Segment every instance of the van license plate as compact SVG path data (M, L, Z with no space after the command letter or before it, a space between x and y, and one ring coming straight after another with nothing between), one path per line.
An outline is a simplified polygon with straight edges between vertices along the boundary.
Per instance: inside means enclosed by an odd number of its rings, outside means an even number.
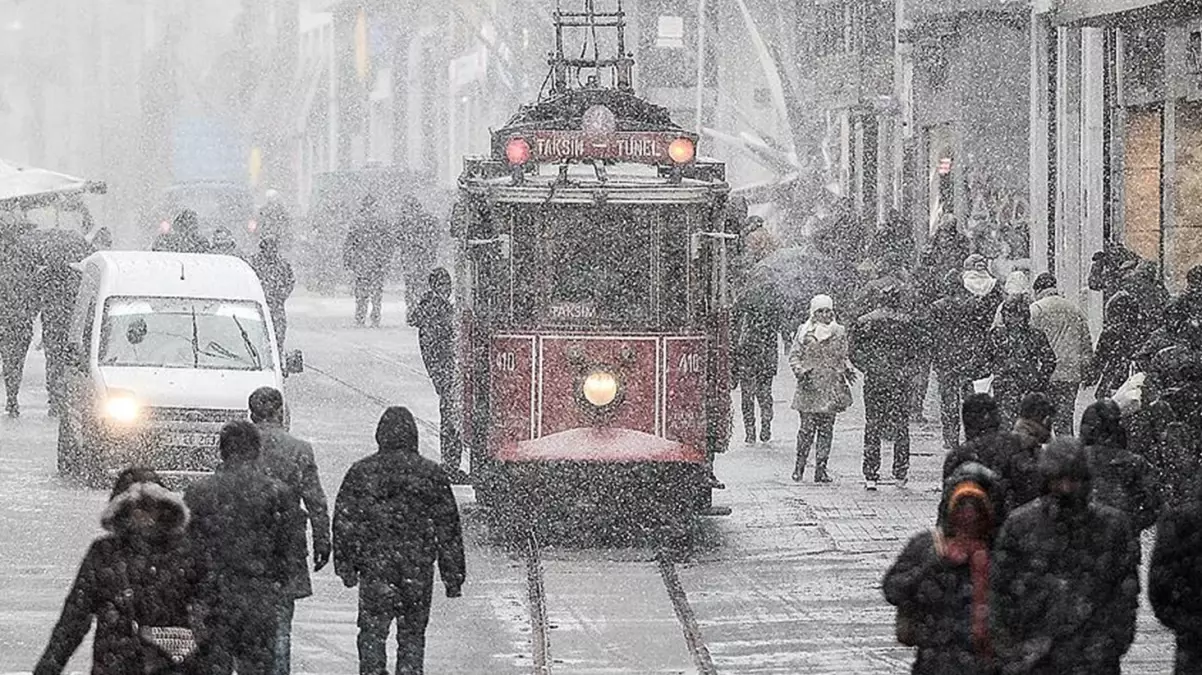
M217 434L202 432L167 432L163 438L165 444L169 446L180 447L216 447L219 442L219 437Z

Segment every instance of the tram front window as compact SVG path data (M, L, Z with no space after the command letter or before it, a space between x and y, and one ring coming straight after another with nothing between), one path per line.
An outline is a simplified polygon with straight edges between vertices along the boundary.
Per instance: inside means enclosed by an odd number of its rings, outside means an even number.
M632 209L612 208L562 210L546 221L542 242L547 279L544 320L552 324L599 323L632 324L646 323L652 320L653 286L653 219L638 218Z

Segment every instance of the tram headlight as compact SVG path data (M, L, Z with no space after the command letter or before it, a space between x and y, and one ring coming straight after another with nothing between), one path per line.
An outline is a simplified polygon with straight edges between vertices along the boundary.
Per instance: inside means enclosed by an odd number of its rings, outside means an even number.
M114 423L125 425L136 422L141 413L141 405L131 392L116 390L111 390L103 403L103 413L105 418Z
M531 155L531 149L529 144L523 137L515 137L508 140L505 147L505 152L506 158L510 165L515 166L521 165L527 163Z
M695 157L695 147L694 143L690 138L684 137L680 137L675 140L669 145L668 154L672 161L678 164L685 164L691 162Z
M613 374L603 371L596 371L589 374L585 379L582 386L582 395L589 403L598 408L612 404L617 397L619 388L618 382Z

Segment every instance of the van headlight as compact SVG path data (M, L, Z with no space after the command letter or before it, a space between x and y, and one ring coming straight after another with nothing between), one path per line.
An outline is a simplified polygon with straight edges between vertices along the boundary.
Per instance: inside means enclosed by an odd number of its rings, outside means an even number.
M599 370L591 373L584 379L581 389L582 396L592 405L598 408L602 408L611 404L617 397L619 389L618 381L614 375L605 371Z
M130 392L110 391L103 404L103 413L105 418L113 422L121 424L130 424L138 420L141 412L141 405Z

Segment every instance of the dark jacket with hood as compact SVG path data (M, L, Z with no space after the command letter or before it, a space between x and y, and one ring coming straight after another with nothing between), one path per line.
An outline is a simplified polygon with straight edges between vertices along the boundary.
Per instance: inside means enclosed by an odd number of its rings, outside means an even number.
M994 377L993 386L996 392L1004 392L1019 398L1030 392L1047 392L1056 366L1056 356L1047 338L1042 332L1031 327L1029 310L1021 300L1007 300L1003 308L1004 325L990 330L985 352L989 370Z
M1152 327L1141 320L1139 309L1131 295L1125 292L1118 292L1108 300L1103 328L1099 337L1094 360L1096 377L1098 384L1097 392L1099 397L1107 396L1112 393L1127 380L1130 368L1138 352L1151 336Z
M1040 450L1051 438L1051 431L1044 425L1036 421L1019 417L1015 422L1011 436L1014 443L1006 470L1007 492L1006 508L1008 512L1035 500L1043 495L1043 479L1039 471L1038 464Z
M1040 457L1040 471L1047 486L1060 477L1077 481L1080 489L1070 495L1046 494L1011 513L995 541L991 583L993 619L1003 671L1047 675L1098 675L1119 673L1119 664L1134 638L1139 595L1140 544L1125 514L1091 501L1088 463L1085 451L1075 439L1057 439L1046 445Z
M929 348L927 336L910 315L899 310L901 290L891 288L885 301L887 305L858 318L853 331L850 359L855 366L865 374L867 378L887 382L903 382L915 372L915 361Z
M969 328L972 303L968 291L963 287L958 270L951 270L944 276L943 285L946 294L931 305L928 331L932 341L938 348L932 350L933 362L937 372L942 375L952 375L963 378L969 378L977 374L974 364L979 359L981 338L985 335L983 331L976 337Z
M980 404L984 399L972 397L965 403L963 418L966 440L957 448L949 452L945 458L943 468L944 481L950 480L960 467L969 463L977 463L990 470L995 476L995 488L998 498L993 504L998 513L999 521L1004 519L1007 509L1014 500L1008 477L1014 470L1012 466L1019 451L1019 442L1015 435L1001 431L1000 414L990 398L987 405Z
M336 574L344 579L365 577L386 580L413 580L431 587L435 562L448 593L457 593L465 578L465 560L459 514L449 480L439 465L419 455L417 429L411 413L405 408L393 407L386 410L379 423L376 434L379 452L354 463L344 478L336 499L333 527L334 562Z
M973 642L972 624L973 581L969 562L956 563L940 552L947 538L954 535L949 529L946 511L953 489L968 481L979 484L994 505L1000 500L997 476L984 466L970 462L959 467L944 483L944 496L940 508L937 528L919 533L913 537L883 579L882 589L887 601L898 608L898 638L918 650L912 671L916 675L974 674L987 675L995 672L992 658Z
M1080 437L1088 456L1094 501L1127 513L1136 529L1142 531L1156 522L1161 506L1161 498L1154 481L1151 467L1147 460L1129 450L1121 412L1117 404L1108 398L1089 405L1082 418Z
M1148 595L1153 611L1161 623L1176 634L1179 665L1183 663L1197 663L1202 661L1202 500L1197 493L1189 503L1167 511L1158 522L1148 581ZM1198 671L1179 668L1175 671L1178 675L1192 675Z
M423 295L417 307L410 317L409 323L419 329L419 344L423 362L439 396L443 397L451 394L455 371L454 309L451 301L432 288Z
M136 675L144 672L142 643L133 630L133 620L144 626L191 627L190 612L196 607L204 574L203 557L196 555L185 533L190 514L180 497L155 483L136 483L109 502L101 521L108 534L93 542L82 563L46 649L33 671L35 675L59 675L90 629L94 618L96 622L91 673L95 675ZM138 528L129 517L135 505L158 514L150 529Z

